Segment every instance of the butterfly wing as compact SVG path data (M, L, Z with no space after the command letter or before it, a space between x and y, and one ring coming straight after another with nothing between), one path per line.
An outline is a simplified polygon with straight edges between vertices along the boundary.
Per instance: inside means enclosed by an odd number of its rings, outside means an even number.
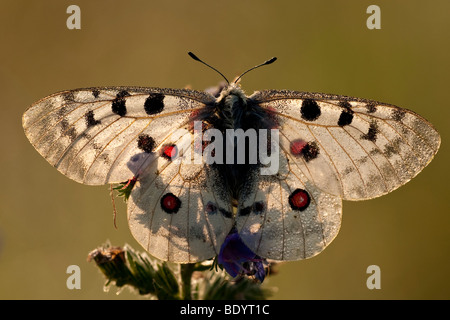
M195 140L186 129L186 134L178 139L179 135L173 134L167 138L168 145L177 147L176 156L171 159L160 157L147 166L132 192L128 206L128 214L129 224L135 238L146 250L159 259L180 263L191 263L211 258L218 254L222 243L234 224L234 219L232 214L231 197L226 191L217 188L217 182L220 178L217 172L214 168L202 163L198 164L194 163L194 155L188 152L193 149ZM189 161L184 161L189 157Z
M90 88L67 91L54 94L35 103L23 114L23 126L27 137L40 154L63 174L80 183L92 185L101 185L109 183L119 183L134 176L145 161L149 161L148 157L152 157L151 151L147 157L132 158L133 156L158 147L174 131L186 122L190 114L215 100L212 96L197 91L131 87L109 87L104 88Z
M286 91L261 91L248 98L252 104L262 108L273 118L279 133L279 172L270 176L255 174L241 196L236 221L236 225L241 237L248 247L262 257L278 260L295 260L309 258L319 253L332 241L339 231L342 209L341 200L362 200L381 196L401 186L418 174L431 160L438 150L440 143L440 136L430 123L411 111L375 101L332 95Z
M340 197L323 192L308 180L296 166L289 162L285 153L281 149L278 174L256 177L257 183L248 183L248 192L241 195L236 221L237 230L245 244L254 252L262 257L277 260L296 260L309 258L318 254L327 247L336 236L340 228L342 209L342 202Z
M188 129L192 124L192 116L215 102L214 97L205 93L189 90L131 87L104 87L82 89L60 92L36 102L23 115L23 126L27 137L40 154L63 174L80 183L91 185L100 185L134 180L135 184L128 202L128 218L131 232L140 244L156 257L175 262L194 262L214 256L232 226L230 202L225 193L215 194L214 189L205 178L208 169L202 164L185 164L179 160L186 156L183 150L191 145L191 134Z
M374 198L392 191L407 182L419 173L433 158L440 146L440 136L431 124L423 118L411 111L375 101L342 96L290 91L261 91L249 97L263 108L273 113L279 123L280 137L280 146L285 152L291 164L297 166L309 181L325 192L340 196L343 200L360 200Z

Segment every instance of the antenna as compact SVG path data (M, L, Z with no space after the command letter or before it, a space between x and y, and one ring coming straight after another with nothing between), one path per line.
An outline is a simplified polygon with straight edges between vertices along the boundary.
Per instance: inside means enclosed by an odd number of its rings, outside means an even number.
M192 52L188 52L189 56L193 59L202 63L205 65L218 73L224 78L228 85L229 85L229 82L227 78L219 71L213 67L206 63L200 59L194 54Z
M250 71L265 65L268 65L276 61L277 59L276 57L272 57L272 58L260 64L249 69L241 74L233 83L236 84L241 78L244 75Z
M244 75L250 71L265 65L268 65L276 61L277 59L276 57L272 57L272 58L260 64L249 69L241 74L233 83L234 84L236 84L242 77ZM216 69L203 61L196 56L196 55L191 52L188 52L189 56L193 59L200 62L208 67L212 69L218 73L224 78L228 85L230 84L226 77L220 72Z

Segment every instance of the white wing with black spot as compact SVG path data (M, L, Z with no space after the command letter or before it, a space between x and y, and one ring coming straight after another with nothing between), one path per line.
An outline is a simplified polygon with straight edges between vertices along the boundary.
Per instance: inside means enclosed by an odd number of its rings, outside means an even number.
M104 88L91 88L66 91L54 94L35 103L23 115L23 126L27 137L40 154L52 165L65 175L78 182L90 185L99 185L121 182L139 174L139 170L155 155L148 151L146 156L136 156L144 152L159 148L168 136L187 122L191 113L214 101L212 95L190 90L178 90L154 88L126 87L108 87Z
M258 182L254 184L252 189L242 194L236 218L237 229L244 243L253 251L262 257L277 260L296 260L309 258L318 254L328 246L337 235L340 227L342 212L342 202L340 197L323 192L308 180L297 166L289 161L284 151L280 151L279 171L277 175L257 177Z
M84 184L97 185L127 181L134 184L128 203L128 220L132 234L149 253L163 260L181 263L192 263L210 258L218 254L226 236L234 226L248 247L261 257L279 260L293 260L309 258L321 252L337 235L341 222L342 200L363 200L383 195L401 186L418 174L433 158L440 146L440 136L429 122L411 111L375 101L334 95L286 91L261 91L247 98L237 85L233 84L223 90L217 100L212 95L190 90L130 87L111 87L80 89L57 93L33 104L23 115L23 126L28 139L44 158L69 178ZM195 141L193 123L196 118L209 128L248 127L279 129L279 144L272 151L279 150L279 169L276 174L263 175L258 172L227 171L230 167L194 162L195 152L205 146ZM236 217L232 206L233 200L237 200ZM240 181L238 186L231 186L229 180Z
M43 157L65 175L78 182L90 185L99 185L129 181L134 184L128 203L128 218L131 232L138 242L151 254L163 260L182 263L201 261L215 256L234 222L229 195L222 190L219 194L211 179L215 173L202 164L182 163L182 158L188 155L185 151L192 147L192 116L216 100L208 94L190 90L130 87L107 87L71 90L54 94L35 103L23 115L23 126L28 139Z
M219 178L216 171L203 163L195 164L193 152L189 153L185 151L194 149L194 139L190 132L183 136L171 135L166 140L166 145L171 151L164 156L159 157L147 164L145 169L139 177L128 201L128 217L130 228L136 240L151 254L159 259L179 263L192 263L208 259L217 255L224 240L234 224L233 210L231 206L231 196L225 191L217 187ZM188 156L190 161L184 161Z
M309 258L321 252L336 236L340 228L342 209L341 200L360 200L373 198L387 193L406 183L420 172L431 160L439 149L440 136L430 123L412 111L374 101L342 96L285 91L264 91L253 94L249 99L268 113L279 132L279 170L277 174L265 176L255 173L240 196L236 219L236 227L244 243L261 257L279 260L295 260Z
M331 194L338 195L345 200L358 200L374 198L392 191L407 182L419 173L433 158L440 146L440 136L431 124L423 118L411 111L394 106L374 101L342 96L286 91L261 91L249 97L259 102L260 106L273 113L279 123L280 137L280 146L285 152L290 162L291 167L297 166L308 180L322 190Z

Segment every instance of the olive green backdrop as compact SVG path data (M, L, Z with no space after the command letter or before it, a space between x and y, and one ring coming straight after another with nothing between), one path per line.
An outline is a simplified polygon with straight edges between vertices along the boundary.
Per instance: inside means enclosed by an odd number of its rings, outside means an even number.
M187 52L192 51L232 79L247 68L274 56L279 59L276 63L248 74L243 78L242 85L248 94L260 89L285 89L342 94L379 100L413 110L433 123L442 136L442 146L435 159L411 182L388 195L365 202L345 202L341 230L334 242L321 254L309 260L286 263L278 267L278 273L268 278L264 286L276 289L273 299L450 299L450 241L449 162L450 106L448 97L450 66L449 50L450 4L449 0L435 1L272 1L256 0L234 1L117 1L107 0L45 1L1 0L0 5L0 106L1 110L0 157L1 186L0 201L0 299L100 299L137 298L125 289L119 296L114 290L103 292L104 280L93 264L86 261L87 253L107 240L116 245L127 243L140 249L130 234L126 220L126 210L121 200L117 201L118 229L114 229L109 187L89 187L71 181L49 165L26 140L21 124L21 115L33 102L57 91L82 87L127 85L181 88L187 86L201 90L220 81L219 76L188 57ZM81 267L81 290L69 290L66 286L66 267L73 264ZM381 7L381 30L370 30L366 27L367 7L375 3ZM66 7L75 3L81 7L81 30L68 30ZM381 290L368 290L366 268L377 264L381 269Z

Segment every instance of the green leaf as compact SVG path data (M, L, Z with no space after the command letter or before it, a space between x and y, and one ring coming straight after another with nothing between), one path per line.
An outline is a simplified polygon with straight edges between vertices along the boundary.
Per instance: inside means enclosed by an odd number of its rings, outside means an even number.
M188 300L192 299L219 300L228 299L232 300L237 299L258 300L265 299L270 295L270 290L266 289L259 282L247 277L243 277L236 280L231 280L225 271L221 270L216 271L218 267L216 259L193 264L170 264L150 257L145 253L139 253L126 244L123 248L114 247L107 244L90 252L87 260L93 260L107 279L105 287L114 285L119 288L126 286L132 288L141 295L150 295L158 299L183 299ZM179 278L174 274L179 272Z
M133 178L119 184L115 187L112 189L118 191L118 196L120 197L124 197L124 200L127 201L135 184L137 180L137 177L133 177Z
M207 285L203 299L208 300L264 300L270 295L270 291L263 288L260 283L246 277L239 278L238 280L232 281L228 280L224 273L216 273L213 277L213 281Z
M159 265L154 277L154 284L157 289L157 295L159 299L178 299L179 289L179 285L172 271L168 266L166 262Z

